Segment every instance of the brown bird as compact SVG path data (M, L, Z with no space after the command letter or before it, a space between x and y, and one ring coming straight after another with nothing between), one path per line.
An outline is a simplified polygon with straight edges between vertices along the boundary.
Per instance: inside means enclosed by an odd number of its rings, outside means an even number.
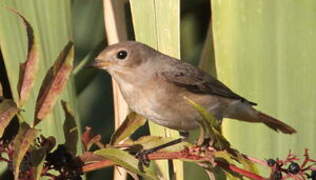
M124 98L129 105L130 109L156 123L166 127L184 132L200 127L198 122L202 118L198 112L183 98L186 97L203 106L208 112L213 114L220 121L224 118L228 118L251 122L261 122L276 131L280 131L287 134L291 134L297 132L294 128L280 121L253 108L256 103L250 101L236 94L221 82L208 74L189 64L161 53L146 45L135 41L128 41L112 45L108 47L100 53L93 64L94 67L108 71L118 84Z

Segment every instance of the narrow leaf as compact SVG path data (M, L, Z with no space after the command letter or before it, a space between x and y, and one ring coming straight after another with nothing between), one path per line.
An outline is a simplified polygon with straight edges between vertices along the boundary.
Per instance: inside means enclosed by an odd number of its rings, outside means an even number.
M32 172L35 180L40 180L41 178L42 172L44 165L44 161L48 152L52 150L56 144L56 139L52 136L47 138L42 137L41 147L37 147L33 146L35 149L31 151L30 156L31 156L32 168Z
M95 145L99 147L100 148L104 148L104 145L100 142L102 137L101 136L100 134L94 135L91 133L91 127L85 127L85 130L82 135L81 138L82 143L85 151L89 151L92 146Z
M146 118L142 117L144 116L139 115L134 112L133 112L129 114L125 120L115 132L112 137L111 139L111 143L109 144L117 144L128 137L135 132L135 131L146 123Z
M32 169L32 173L34 178L34 180L40 180L41 178L42 173L44 166L44 161L46 157L46 153L45 149L40 149L36 151L33 151L32 153L32 157L36 157L36 163L38 164L33 165Z
M232 164L236 163L236 158L238 157L231 155L233 154L226 152L228 151L219 151L214 153L214 157L218 160L216 161L220 161L226 164ZM228 180L229 179L236 180L241 179L241 176L237 173L234 172L227 169L220 168L224 173Z
M19 106L22 106L28 98L29 96L35 81L38 70L39 58L38 50L37 45L37 40L35 36L34 35L34 31L31 25L27 19L18 12L13 10L12 11L21 18L26 29L28 41L28 48L26 60L23 64L20 65L20 76L18 84L19 98Z
M3 88L1 82L0 83L0 98L3 97Z
M256 174L259 174L259 172L254 162L251 161L244 156L240 154L238 154L237 160L241 163L244 169Z
M37 99L36 106L36 111L35 115L36 117L34 125L36 125L49 114L52 110L55 104L58 97L61 93L66 84L72 70L73 66L73 62L74 50L73 45L70 41L60 54L55 63L50 69L46 75L41 87L39 95Z
M18 133L13 141L14 154L13 155L13 164L14 174L15 180L18 180L19 178L20 165L24 157L30 146L33 142L38 132L36 129L32 128L26 123L22 123L21 125Z
M66 118L64 122L63 128L65 139L65 145L68 150L75 155L76 155L77 151L77 145L79 138L79 130L75 120L74 113L67 102L63 101L61 101L63 109L65 113L65 118Z
M155 175L155 172L152 171L151 172L149 168L145 167L143 173L138 167L139 160L137 159L133 156L128 153L129 152L124 151L114 148L105 148L95 152L95 154L105 157L107 159L112 160L115 164L123 167L130 171L130 172L139 174L140 175L147 179L150 179L155 180L159 178Z
M221 125L220 121L216 120L216 118L205 110L205 108L200 105L196 103L192 100L186 97L184 97L187 101L190 104L199 112L202 117L202 121L200 122L199 122L201 127L202 127L201 131L202 131L206 131L204 133L202 132L200 133L200 137L199 140L205 138L202 136L206 135L209 137L214 139L214 147L220 149L225 149L230 147L230 144L226 139L221 133Z
M0 136L1 138L3 134L6 127L7 127L11 120L15 115L18 111L17 105L12 101L14 100L4 99L0 104Z

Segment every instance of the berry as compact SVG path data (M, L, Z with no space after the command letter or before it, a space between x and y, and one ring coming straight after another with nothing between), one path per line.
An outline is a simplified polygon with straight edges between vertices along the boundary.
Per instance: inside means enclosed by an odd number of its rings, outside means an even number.
M276 163L277 162L273 159L269 159L268 158L267 163L269 167L273 167Z
M316 180L316 170L313 170L310 177L312 180Z
M291 163L288 167L288 171L292 174L298 174L296 173L300 172L300 166L295 162L291 162Z
M282 178L282 172L280 171L276 171L272 174L272 178L270 179L275 180L281 180Z
M58 145L57 149L53 152L48 154L46 158L48 165L52 165L53 166L58 170L62 169L63 167L68 165L68 164L72 162L73 158L72 154L71 153L67 151L66 147L63 145Z

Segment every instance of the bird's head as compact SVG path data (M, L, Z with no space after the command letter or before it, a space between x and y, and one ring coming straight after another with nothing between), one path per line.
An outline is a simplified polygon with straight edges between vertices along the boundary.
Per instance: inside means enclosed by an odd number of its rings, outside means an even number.
M154 50L146 45L133 41L126 41L109 46L106 48L97 56L95 61L93 62L92 66L97 68L100 69L107 70L110 74L117 73L123 73L127 71L131 71L132 68L134 70L133 71L143 64L149 61L151 56L155 55L155 50Z

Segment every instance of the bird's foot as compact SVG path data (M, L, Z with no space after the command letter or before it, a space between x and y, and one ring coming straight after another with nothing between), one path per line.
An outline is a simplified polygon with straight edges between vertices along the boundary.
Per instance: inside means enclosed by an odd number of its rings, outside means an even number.
M150 161L148 157L149 153L150 154L154 152L150 149L148 150L143 150L136 153L135 157L139 160L138 164L138 168L143 172L144 170L144 166L148 167L150 165Z
M214 139L207 137L202 138L204 139L199 139L196 143L197 146L208 148L207 147L213 146L214 142Z
M162 144L158 146L154 147L150 149L140 151L136 153L135 157L139 160L139 165L138 163L139 169L143 171L143 165L148 166L149 166L150 161L148 157L149 154L156 152L164 148L180 143L183 141L183 138L179 138L174 140L173 140L164 144Z

